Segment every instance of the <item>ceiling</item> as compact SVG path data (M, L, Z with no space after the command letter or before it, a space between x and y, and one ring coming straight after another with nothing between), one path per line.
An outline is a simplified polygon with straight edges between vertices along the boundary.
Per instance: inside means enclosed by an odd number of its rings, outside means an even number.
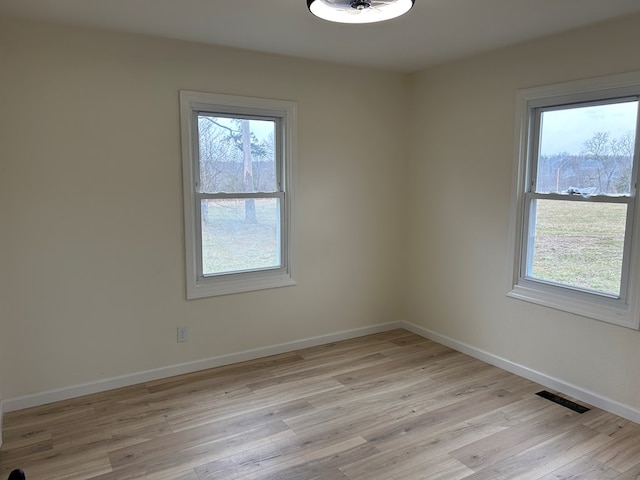
M405 16L381 24L351 25L334 24L320 20L309 13L305 0L0 0L0 15L14 16L70 25L89 26L293 56L403 72L417 71L426 67L531 39L633 13L640 13L640 0L415 0L415 7Z

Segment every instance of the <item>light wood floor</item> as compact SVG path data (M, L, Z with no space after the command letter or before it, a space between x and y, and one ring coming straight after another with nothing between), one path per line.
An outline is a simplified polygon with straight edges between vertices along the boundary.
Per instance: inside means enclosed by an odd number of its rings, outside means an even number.
M153 382L7 414L4 429L5 443L0 451L0 480L4 480L12 468L21 467L27 472L27 480L79 479L110 480L145 479L199 480L266 479L380 480L521 479L627 480L640 478L640 426L595 408L581 415L535 395L543 387L405 331L394 331Z

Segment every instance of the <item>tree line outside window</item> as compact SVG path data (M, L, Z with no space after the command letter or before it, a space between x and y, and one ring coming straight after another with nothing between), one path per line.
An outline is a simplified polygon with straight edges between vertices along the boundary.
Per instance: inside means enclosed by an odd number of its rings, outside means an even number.
M572 154L565 152L544 155L540 155L538 160L537 187L537 192L620 195L628 195L630 190L633 162L635 135L634 131L629 131L621 136L615 138L608 132L597 132L589 140L585 141L582 151L578 154Z

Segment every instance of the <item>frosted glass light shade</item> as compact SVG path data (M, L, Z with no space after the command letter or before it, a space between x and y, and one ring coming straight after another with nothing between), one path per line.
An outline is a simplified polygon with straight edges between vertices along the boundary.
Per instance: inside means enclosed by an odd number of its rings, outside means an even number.
M412 7L415 0L307 0L307 5L311 13L322 19L334 22L343 23L357 24L378 22L392 19L402 15L409 11Z

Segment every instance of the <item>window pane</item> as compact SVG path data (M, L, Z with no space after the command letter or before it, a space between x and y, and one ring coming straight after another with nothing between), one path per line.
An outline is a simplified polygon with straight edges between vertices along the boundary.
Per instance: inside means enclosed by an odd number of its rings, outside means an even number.
M275 121L221 117L204 114L198 114L198 125L200 180L199 192L205 193L262 192L277 192L275 152Z
M280 251L280 201L276 197L266 199L249 199L201 200L202 254L203 274L206 276L240 271L279 268L281 264Z
M536 192L545 193L551 192L558 193L629 195L630 191L638 101L592 106L547 110L541 113L540 140L537 173Z
M537 200L532 203L532 216L535 220L534 236L531 240L532 255L531 262L527 269L528 276L538 279L619 296L622 266L627 205L595 202L590 202L547 200Z

